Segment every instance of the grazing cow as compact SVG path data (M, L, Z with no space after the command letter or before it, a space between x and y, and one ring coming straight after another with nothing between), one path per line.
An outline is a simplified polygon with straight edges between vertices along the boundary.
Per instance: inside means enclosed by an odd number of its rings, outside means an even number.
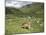
M22 25L22 28L29 29L31 28L32 24L31 22L27 21L28 22L24 22Z

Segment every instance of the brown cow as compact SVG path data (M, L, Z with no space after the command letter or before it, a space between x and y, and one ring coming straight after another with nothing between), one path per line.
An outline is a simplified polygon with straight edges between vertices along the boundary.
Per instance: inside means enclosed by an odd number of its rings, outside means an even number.
M32 24L30 21L26 21L28 22L23 22L22 27L22 28L29 29L31 28Z

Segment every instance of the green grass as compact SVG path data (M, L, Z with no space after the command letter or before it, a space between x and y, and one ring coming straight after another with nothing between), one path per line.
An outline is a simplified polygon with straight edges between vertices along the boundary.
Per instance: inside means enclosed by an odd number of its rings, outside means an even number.
M43 32L44 31L43 28L43 20L42 19L44 18L36 18L32 17L34 18L30 17L31 22L32 20L32 27L29 31L29 29L25 29L21 28L21 25L26 19L29 20L29 18L25 17L14 17L16 18L8 19L10 18L6 19L6 33L8 30L9 35L11 33L15 34L13 33L25 33L29 32L27 33L31 32L29 33L36 32ZM29 16L28 15L28 17L29 17ZM40 22L37 22L38 21Z
M6 32L5 30L6 34L7 35L11 35L17 33L30 33L34 32L32 33L39 32L44 32L44 15L43 4L33 4L32 7L27 8L29 7L19 9L11 8L6 8L6 14L5 25L6 29L5 27ZM24 21L27 21L25 20L30 20L32 23L32 27L29 29L20 28L23 26L21 26Z

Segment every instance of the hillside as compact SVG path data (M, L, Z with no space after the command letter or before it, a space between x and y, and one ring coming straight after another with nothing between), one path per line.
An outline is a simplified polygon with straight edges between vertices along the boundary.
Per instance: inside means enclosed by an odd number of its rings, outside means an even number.
M14 14L14 15L16 14L21 15L25 15L23 14L30 16L28 15L32 16L36 16L37 18L37 16L41 17L43 16L39 16L43 14L43 8L44 10L43 5L44 4L40 3L35 4L37 3L33 4L30 6L26 6L22 8L18 9L11 7L12 8L6 7L6 13L10 14Z
M42 16L44 12L42 11L44 11L43 8L44 10L43 5L42 3L35 3L34 5L34 2L30 7L26 7L19 9L24 13L29 14L29 15L38 17L42 17L41 14Z

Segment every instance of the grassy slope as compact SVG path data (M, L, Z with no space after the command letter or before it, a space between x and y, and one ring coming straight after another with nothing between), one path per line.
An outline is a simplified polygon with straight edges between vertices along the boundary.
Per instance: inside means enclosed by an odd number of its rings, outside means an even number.
M43 20L44 22L43 17L43 4L32 4L32 6L31 7L27 7L19 9L20 10L13 8L7 8L6 11L6 35L9 35L11 33L19 33L32 32L43 32ZM29 29L25 29L21 28L21 24L25 21L27 20L25 19L33 21L32 22L32 27L29 31Z

